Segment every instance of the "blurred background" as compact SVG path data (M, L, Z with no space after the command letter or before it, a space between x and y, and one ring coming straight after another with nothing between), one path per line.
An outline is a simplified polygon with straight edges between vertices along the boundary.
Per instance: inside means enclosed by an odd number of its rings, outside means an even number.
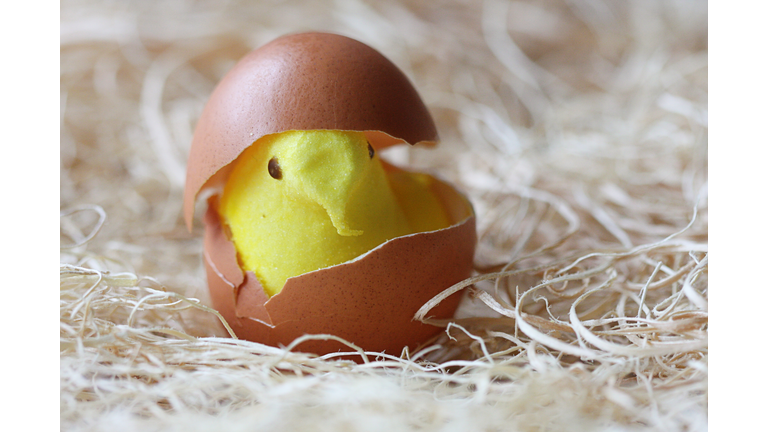
M108 221L94 241L107 256L113 252L140 273L162 275L165 282L183 288L200 285L199 233L189 236L179 221L188 150L196 119L215 84L242 55L282 34L312 30L330 31L353 37L381 51L404 71L418 89L437 122L442 144L433 150L399 148L389 156L401 164L427 170L454 182L467 193L472 186L498 187L497 182L528 186L557 179L577 179L589 187L595 179L628 180L635 184L661 177L656 171L674 170L663 180L683 189L690 204L705 174L701 169L706 153L707 50L706 2L692 0L635 2L597 0L380 2L353 1L143 1L129 2L68 0L61 3L61 208L95 203L106 211ZM483 227L491 225L482 193L469 194L478 209ZM691 179L671 178L686 168L696 171ZM97 215L84 211L74 217L86 224ZM542 172L540 158L558 172ZM611 158L609 165L593 159L597 157ZM658 166L662 157L673 166Z

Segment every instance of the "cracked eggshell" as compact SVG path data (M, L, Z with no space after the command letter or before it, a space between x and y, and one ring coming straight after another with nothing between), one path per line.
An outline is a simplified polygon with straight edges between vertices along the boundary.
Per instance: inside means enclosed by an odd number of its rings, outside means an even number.
M240 338L272 345L287 345L303 334L335 334L367 350L399 355L404 346L415 348L442 329L412 320L419 308L437 294L471 275L476 239L474 212L469 202L451 186L436 179L432 187L451 217L452 226L438 231L419 233L392 239L352 261L289 278L281 292L268 299L255 275L239 268L236 250L222 226L217 209L218 196L234 161L247 148L263 136L286 131L322 129L363 131L375 149L401 143L434 143L438 139L433 120L413 86L396 66L370 47L346 37L318 32L284 36L248 54L220 82L206 105L196 127L189 158L184 200L184 219L191 230L196 198L202 189L214 189L205 217L204 260L212 302ZM296 347L299 351L322 354L350 349L337 341L309 340ZM445 299L429 313L434 318L451 318L461 298L461 291Z
M346 37L327 33L304 33L281 37L249 53L226 75L214 90L197 123L190 151L184 197L184 216L187 227L191 229L196 198L202 189L221 187L233 161L249 146L262 136L292 130L313 130L320 129L364 131L375 149L399 143L434 143L437 139L436 128L428 110L407 78L397 67L377 51L362 43Z
M213 306L222 314L239 338L276 346L289 344L296 338L306 334L331 334L342 338L366 350L398 355L404 347L416 348L443 329L412 320L420 307L440 292L471 276L476 237L474 213L468 201L448 184L436 180L433 190L443 202L451 218L452 226L441 230L414 234L392 239L352 261L289 278L281 292L268 299L253 272L243 272L238 264L234 245L227 237L219 219L216 196L211 197L205 218L204 259ZM333 340L308 340L298 345L295 350L319 354L351 350L347 346ZM443 319L452 317L461 298L460 291L450 296L430 311L430 317Z

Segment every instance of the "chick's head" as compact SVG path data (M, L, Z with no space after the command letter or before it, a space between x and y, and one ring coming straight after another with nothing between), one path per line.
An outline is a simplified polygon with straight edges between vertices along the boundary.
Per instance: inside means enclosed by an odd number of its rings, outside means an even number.
M290 131L263 137L243 153L236 163L224 189L220 209L225 222L229 227L243 269L253 271L269 295L279 292L287 278L350 260L388 240L411 232L411 227L387 180L387 173L362 132L318 130L314 131Z

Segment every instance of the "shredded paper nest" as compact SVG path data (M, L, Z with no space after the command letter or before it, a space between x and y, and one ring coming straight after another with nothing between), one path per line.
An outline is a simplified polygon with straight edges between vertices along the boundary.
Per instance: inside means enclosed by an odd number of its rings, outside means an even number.
M342 0L294 2L201 1L119 2L67 1L61 3L61 148L60 387L61 430L464 431L694 431L707 429L708 324L707 119L707 3L703 1L622 1L594 0L385 2ZM469 197L477 213L479 239L475 275L432 300L415 317L446 329L423 350L386 356L349 349L361 358L359 365L330 355L323 358L231 338L209 302L202 263L202 226L187 233L180 214L186 162L195 122L217 81L247 52L283 34L309 30L329 31L353 37L379 50L407 73L435 118L442 142L435 149L396 148L384 155L398 165L432 173L452 183ZM429 307L456 290L465 296L454 321L430 322Z

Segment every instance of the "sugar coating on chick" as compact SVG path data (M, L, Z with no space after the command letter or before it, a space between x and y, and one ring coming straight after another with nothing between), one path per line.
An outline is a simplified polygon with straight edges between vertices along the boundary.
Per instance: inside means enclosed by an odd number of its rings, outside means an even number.
M351 260L395 237L448 227L449 220L440 202L430 189L431 177L425 175L386 169L362 132L322 130L309 131L289 131L263 137L243 152L236 161L222 194L219 211L230 231L242 269L253 271L270 297L280 291L288 278Z

